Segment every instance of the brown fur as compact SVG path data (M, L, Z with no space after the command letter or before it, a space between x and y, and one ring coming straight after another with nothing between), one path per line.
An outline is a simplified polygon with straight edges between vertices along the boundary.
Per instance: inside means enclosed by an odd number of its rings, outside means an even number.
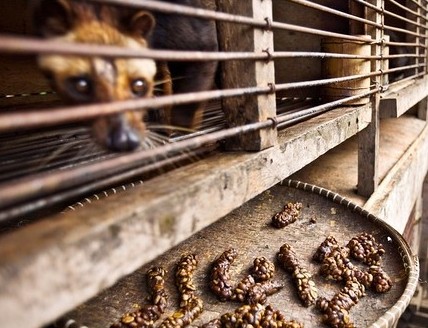
M189 20L166 15L154 15L143 10L137 10L112 6L94 2L67 0L38 0L34 8L35 25L43 36L73 43L84 43L119 46L137 49L150 47L185 50L215 50L217 46L214 25L198 20ZM155 89L155 79L163 81L162 92L166 94L205 90L211 88L216 65L212 62L208 65L197 63L156 63L150 59L132 59L47 55L41 55L39 59L39 65L52 80L54 88L66 99L72 102L104 102L125 100L137 97L152 97ZM97 118L94 123L94 135L98 142L114 150L133 150L145 136L146 128L143 122L141 110L123 114ZM166 108L164 114L159 116L165 124L171 123L193 128L201 122L203 104L196 104L185 107L181 106L172 112L170 108ZM135 94L133 86L134 81L144 81L144 93ZM200 0L169 0L174 3L193 4L201 6ZM210 42L205 45L205 33ZM174 35L178 31L185 35Z

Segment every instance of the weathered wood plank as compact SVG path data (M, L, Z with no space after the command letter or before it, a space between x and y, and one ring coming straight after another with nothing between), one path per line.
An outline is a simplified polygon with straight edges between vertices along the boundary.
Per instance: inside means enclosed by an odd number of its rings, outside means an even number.
M417 116L419 118L426 121L428 117L428 97L426 97L420 101L418 105L418 109Z
M92 204L77 212L71 212L46 219L0 238L0 317L5 327L37 327L50 321L111 285L118 279L131 272L231 211L263 191L267 189L366 127L370 119L371 109L369 105L356 108L339 108L281 132L278 145L256 153L233 153L219 154L149 181L143 185L109 198L106 202Z
M419 102L428 96L428 77L425 76L421 79L416 80L411 83L407 84L404 88L397 90L390 90L392 91L381 95L380 104L380 118L396 118L402 115Z
M382 181L378 189L369 199L365 205L364 208L381 218L384 219L399 232L403 232L410 214L417 198L420 194L425 176L428 170L428 125L426 125L423 131Z
M228 122L229 126L238 126L250 123L262 121L276 116L276 109L275 92L265 95L251 95L222 99L222 107ZM273 32L268 30L255 29L249 26L229 23L218 23L220 50L225 51L243 51L259 53L266 52L273 52ZM228 61L221 63L222 87L229 88L275 85L274 61ZM227 1L218 1L217 6L219 11L253 17L257 19L272 21L272 0L252 0L239 2ZM227 141L227 148L231 150L245 150L254 151L273 146L276 142L276 129L266 129L243 135L238 136Z

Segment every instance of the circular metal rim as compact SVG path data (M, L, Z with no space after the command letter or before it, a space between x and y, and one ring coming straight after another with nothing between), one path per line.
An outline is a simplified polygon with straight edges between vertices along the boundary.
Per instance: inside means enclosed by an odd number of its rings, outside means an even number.
M353 211L381 226L388 231L398 244L403 263L408 275L408 280L405 289L403 293L395 304L372 324L371 323L370 328L385 328L392 327L398 320L409 304L415 292L419 278L419 261L417 255L413 255L410 247L406 241L399 232L383 220L372 214L360 206L355 204L351 201L340 195L330 190L311 184L296 180L286 179L280 183L286 186L317 194L324 197Z

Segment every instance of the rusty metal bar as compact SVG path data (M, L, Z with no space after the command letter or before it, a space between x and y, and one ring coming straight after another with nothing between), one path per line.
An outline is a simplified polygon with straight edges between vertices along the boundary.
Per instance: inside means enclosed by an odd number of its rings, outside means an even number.
M165 167L188 159L192 156L199 156L204 153L211 151L214 147L209 147L201 150L197 150L191 153L180 154L174 157L160 160L155 163L151 163L141 167L137 167L112 176L87 183L81 183L78 187L67 190L60 191L48 196L34 200L30 200L24 204L15 206L4 211L0 211L0 227L10 223L15 219L21 219L30 213L62 203L68 200L115 185L127 180L158 169L165 168Z
M141 174L150 169L159 168L162 163L152 163L148 167L140 167L148 161L154 162L160 155L163 159L174 154L192 151L200 147L238 134L250 132L257 129L269 128L291 121L296 122L309 117L320 114L332 108L350 101L376 93L380 89L375 89L368 92L311 108L298 113L283 116L273 119L203 135L199 137L161 146L148 151L138 152L107 159L101 162L89 164L78 168L71 168L46 174L46 173L20 179L13 184L6 184L0 188L0 208L6 209L0 213L0 222L4 222L23 214L62 201L66 198L99 189L101 185L107 186ZM110 175L105 180L97 181L106 176L105 171ZM25 205L17 206L15 205L29 200ZM52 196L53 191L58 194ZM36 197L41 199L34 199Z
M283 128L323 113L331 109L340 105L346 104L348 102L372 95L380 91L380 88L375 88L375 89L353 96L348 97L331 102L313 107L307 109L301 110L297 112L288 114L283 114L277 117L278 127Z
M353 1L362 5L375 11L379 13L382 13L383 9L381 8L379 8L372 4L364 0L353 0Z
M330 37L335 37L347 40L351 40L367 42L366 38L344 34L325 31L317 29L304 27L291 24L254 19L249 17L235 15L203 9L160 2L149 0L144 1L136 0L92 0L90 1L109 3L118 5L122 5L153 10L171 14L181 14L190 16L227 22L244 24L255 27L269 30L272 29L279 29Z
M108 115L131 110L142 110L146 108L156 109L169 105L175 105L221 98L254 94L266 94L273 91L273 87L277 90L286 90L304 87L318 86L333 83L355 80L380 74L378 71L363 75L357 75L346 77L290 83L286 83L277 85L220 90L216 90L193 93L173 95L147 99L136 99L118 102L82 105L52 109L39 109L36 111L25 111L10 113L0 113L0 132L15 131L19 129L39 127L44 127L69 122L87 121L103 115Z
M274 126L274 120L265 121L232 128L175 143L168 144L146 151L140 151L124 155L76 168L66 168L60 171L39 174L32 177L28 177L20 179L11 184L3 184L0 188L0 208L6 208L12 205L36 197L42 197L59 190L64 190L75 187L83 183L91 182L105 177L107 172L109 176L121 173L125 171L144 164L148 161L153 161L160 157L161 158L169 157L179 152L190 151L200 147L203 145L236 135Z
M424 16L419 14L419 13L412 10L401 4L394 0L389 0L389 2L393 4L407 12L415 16L425 20L426 22L427 20L428 19Z
M380 28L382 28L382 25L366 19L340 11L335 9L306 0L289 0L287 1L292 2L306 7L315 9L324 12L336 15L337 16L360 22Z
M424 35L416 32L410 31L406 29L394 27L394 26L385 25L383 26L385 30L389 30L403 33L409 35L411 35L422 38L426 38L427 36Z
M166 159L161 159L153 163L152 163L108 177L88 183L84 183L74 188L67 190L55 192L53 195L49 195L45 197L34 200L31 200L22 205L18 205L0 212L0 227L10 223L15 219L24 217L29 214L39 210L63 203L68 200L115 185L127 180L158 169L164 168L169 165L173 165L176 163L186 160L191 156L197 155L197 156L212 150L212 147L206 149L194 151L192 155L186 154L182 154Z
M316 52L298 52L288 51L267 53L237 52L224 52L178 51L164 50L142 49L138 50L114 46L86 44L79 44L49 40L12 36L0 35L0 52L14 54L26 54L30 53L47 54L77 55L82 56L97 56L123 58L151 58L157 60L190 61L215 61L238 60L263 60L285 58L312 57L325 58L373 59L378 59L372 56L364 56Z
M405 17L399 15L390 11L386 10L384 10L384 14L387 15L391 16L398 19L399 20L404 21L412 25L414 25L422 28L426 28L426 26L417 22L411 20Z

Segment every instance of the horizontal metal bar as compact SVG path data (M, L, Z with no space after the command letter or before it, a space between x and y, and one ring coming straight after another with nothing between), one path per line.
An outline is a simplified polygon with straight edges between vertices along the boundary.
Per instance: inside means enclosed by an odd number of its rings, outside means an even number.
M111 158L97 163L92 163L76 168L64 168L63 170L47 173L43 173L28 177L18 179L12 183L0 184L0 208L6 208L30 199L33 199L35 195L42 197L61 190L66 190L77 186L81 184L95 181L106 177L107 171L109 176L115 175L142 165L149 161L173 156L184 151L190 151L200 147L203 145L240 134L247 133L265 128L270 128L274 126L274 120L266 120L266 121L254 123L215 132L198 137L160 146L150 150L136 152Z
M64 123L86 121L102 116L133 110L139 111L149 108L156 109L171 105L176 105L222 98L246 95L268 94L274 90L288 90L305 87L317 86L340 82L355 80L380 74L378 71L363 75L356 75L345 77L319 80L288 83L273 85L221 90L215 90L175 95L144 99L136 99L118 102L104 103L85 105L81 105L51 109L38 109L34 111L29 110L10 113L0 113L0 132L16 131L22 129L51 126Z
M118 5L123 5L149 9L166 13L175 14L182 14L197 17L235 23L245 24L251 26L268 30L269 29L280 29L311 34L323 36L335 37L347 40L351 40L367 42L367 40L361 37L338 33L331 32L284 23L276 22L269 22L264 20L260 20L249 17L235 15L198 8L182 6L169 3L165 3L149 0L144 1L136 0L90 0L97 2L101 1L106 3L110 3Z
M420 43L402 42L397 42L385 41L383 42L385 45L394 46L398 46L413 47L426 48L428 47L424 44Z
M283 114L277 118L279 128L283 128L302 121L314 116L321 114L333 108L350 102L361 98L369 96L376 93L380 91L380 88L375 88L375 89L353 96L348 97L331 102L299 111L294 113L288 114Z
M63 42L59 41L23 37L0 35L0 51L4 53L17 54L37 53L38 54L58 54L67 55L117 57L120 58L151 58L157 60L192 61L233 60L240 59L267 60L270 56L265 52L261 53L239 52L228 53L224 52L181 51L144 49L133 49L115 46Z
M306 0L289 0L287 1L292 2L306 7L311 8L327 13L333 14L337 16L364 23L368 25L374 26L378 28L382 28L382 24L377 24L376 22L372 21L353 15L325 6Z
M394 0L389 0L389 2L402 9L408 13L409 13L415 16L425 20L426 22L427 20L427 18L419 13L412 10L401 4Z
M10 36L0 35L0 52L14 54L26 54L30 53L47 54L77 55L82 56L96 56L124 58L151 58L155 60L194 61L215 61L238 60L264 60L284 58L303 57L335 58L364 59L374 59L377 57L369 56L364 56L318 52L298 52L288 51L267 53L267 52L256 53L248 52L221 52L179 51L165 50L143 49L138 50L114 46L87 44L80 44L24 37Z
M405 29L392 26L386 25L384 25L384 29L403 33L407 35L412 35L421 38L426 38L428 37L424 34L419 33L415 32Z
M422 24L415 21L413 21L407 18L390 11L386 10L384 10L384 14L395 18L399 20L403 21L415 26L422 28L427 28L427 26Z
M178 155L167 159L160 159L154 163L150 163L143 166L128 170L118 174L87 183L82 183L77 187L53 193L44 197L29 201L23 204L12 207L0 212L0 226L13 226L14 220L22 218L34 212L60 204L77 197L82 197L92 192L115 185L149 172L186 160L193 156L198 156L213 149L213 146L210 147L183 154Z
M382 13L383 9L381 8L379 8L372 4L366 1L362 0L351 0L362 5L375 11L379 13Z
M229 97L256 94L265 94L272 91L271 87L267 86L262 86L258 87L253 87L222 90L214 90L194 93L180 94L155 98L136 99L118 102L81 105L51 109L40 109L33 111L28 110L10 113L0 113L0 132L15 131L21 129L39 127L45 127L68 122L73 122L86 121L102 115L109 115L132 110L137 111L149 108L154 109L163 107L169 105L177 105L214 99L219 99Z

